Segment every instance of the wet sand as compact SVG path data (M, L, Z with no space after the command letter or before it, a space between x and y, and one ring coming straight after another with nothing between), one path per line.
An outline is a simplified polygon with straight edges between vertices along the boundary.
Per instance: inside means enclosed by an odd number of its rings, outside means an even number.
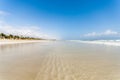
M0 48L0 80L120 80L120 51L119 53L120 47L114 46L109 46L92 44L88 44L71 42L57 42L53 41L55 42L50 41L52 42L38 43L16 44L8 45L1 45Z

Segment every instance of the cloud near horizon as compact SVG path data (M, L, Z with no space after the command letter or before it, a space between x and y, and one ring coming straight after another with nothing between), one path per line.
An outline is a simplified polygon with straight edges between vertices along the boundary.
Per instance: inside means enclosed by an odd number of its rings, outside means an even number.
M100 33L94 32L88 33L83 36L88 37L92 37L103 36L107 36L116 35L120 35L120 33L116 31L109 30L105 30L107 31L101 32Z
M44 33L40 32L40 31L39 27L35 26L28 26L16 27L15 25L15 27L7 24L1 21L0 24L0 33L11 34L15 35L19 35L22 36L20 35L24 36L29 37L27 36L32 37L38 38L51 39L56 39L56 37L48 35Z
M96 38L101 39L105 39L109 38L107 39L111 38L109 39L114 38L120 38L120 33L119 32L108 29L109 30L107 30L103 32L94 32L88 33L83 35L84 38L93 38L98 39Z

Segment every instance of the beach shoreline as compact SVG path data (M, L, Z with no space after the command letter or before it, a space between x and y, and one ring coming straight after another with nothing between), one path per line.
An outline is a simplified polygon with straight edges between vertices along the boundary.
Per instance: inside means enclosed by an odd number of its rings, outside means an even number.
M14 40L4 39L0 39L0 45L11 44L15 44L26 43L30 43L41 42L45 42L49 40Z

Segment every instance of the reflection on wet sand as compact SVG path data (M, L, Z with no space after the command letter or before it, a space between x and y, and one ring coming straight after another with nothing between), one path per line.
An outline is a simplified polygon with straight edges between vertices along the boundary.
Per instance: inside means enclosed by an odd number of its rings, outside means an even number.
M46 43L35 43L23 44L5 45L0 46L0 80L119 80L120 78L120 58L119 51L120 47L115 47L99 45L94 45L79 43L79 44L72 42L48 42Z

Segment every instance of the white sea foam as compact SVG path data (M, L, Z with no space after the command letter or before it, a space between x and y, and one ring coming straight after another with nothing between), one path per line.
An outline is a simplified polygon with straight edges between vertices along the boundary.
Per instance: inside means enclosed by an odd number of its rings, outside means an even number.
M89 41L77 40L71 40L69 41L76 42L85 43L94 44L98 44L107 45L116 46L120 46L120 40L99 40Z

